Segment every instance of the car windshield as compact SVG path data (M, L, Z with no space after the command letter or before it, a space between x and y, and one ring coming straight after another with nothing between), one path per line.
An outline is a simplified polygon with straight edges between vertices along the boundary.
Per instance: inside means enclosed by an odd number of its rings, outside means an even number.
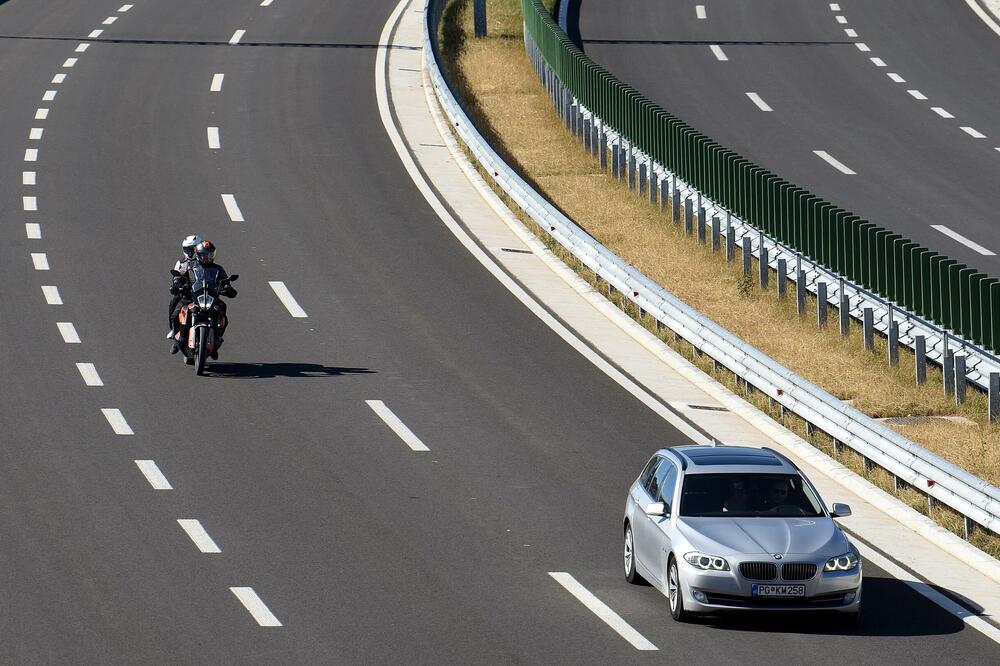
M712 474L690 474L685 477L680 503L680 515L688 517L774 517L805 516L816 517L824 515L821 506L813 491L799 474L731 473Z

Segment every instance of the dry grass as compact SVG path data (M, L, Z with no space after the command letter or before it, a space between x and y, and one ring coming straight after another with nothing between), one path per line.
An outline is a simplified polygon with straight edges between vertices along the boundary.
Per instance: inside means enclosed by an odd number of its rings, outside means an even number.
M820 331L815 322L815 298L808 301L809 316L797 316L793 295L782 301L756 287L741 297L738 288L742 263L739 253L732 264L683 233L682 225L674 224L669 211L650 204L604 172L561 123L525 56L518 0L488 0L488 38L472 39L472 13L467 0L456 0L445 15L446 68L480 130L504 158L551 201L606 246L698 310L791 369L873 417L916 415L963 415L979 424L971 426L944 421L895 428L912 440L993 483L1000 481L1000 429L985 423L985 397L971 390L969 402L959 407L943 395L940 369L928 368L928 384L918 387L913 380L913 353L903 349L897 370L887 366L885 340L877 340L875 352L864 351L859 325L846 337L839 336L834 309L829 314L832 326ZM835 457L891 491L892 481L853 463L850 452ZM928 510L925 495L910 490L902 492L903 499L926 514ZM542 235L558 254L591 281L595 278ZM749 400L772 414L767 398L754 392ZM618 305L638 318L638 308L617 296ZM687 353L688 357L711 372L711 360ZM732 375L714 373L725 383L736 389ZM805 436L804 424L788 424ZM811 439L830 454L833 447ZM993 553L1000 552L999 543L988 546Z

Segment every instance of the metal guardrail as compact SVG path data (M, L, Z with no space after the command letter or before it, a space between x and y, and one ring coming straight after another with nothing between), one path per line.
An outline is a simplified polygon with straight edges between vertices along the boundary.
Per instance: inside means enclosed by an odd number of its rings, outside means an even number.
M926 450L826 392L739 339L627 264L549 203L504 162L475 127L448 84L439 66L438 27L447 0L425 0L424 58L429 77L438 100L453 129L501 189L541 227L588 268L660 322L739 377L806 421L854 450L903 481L965 516L967 529L970 521L1000 534L1000 489ZM530 35L526 34L526 44L531 51Z

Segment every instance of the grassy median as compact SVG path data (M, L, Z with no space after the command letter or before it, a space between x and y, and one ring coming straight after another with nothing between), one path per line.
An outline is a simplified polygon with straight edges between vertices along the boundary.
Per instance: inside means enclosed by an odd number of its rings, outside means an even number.
M563 126L524 52L519 0L487 0L488 36L480 40L473 37L471 1L455 0L446 11L442 29L442 49L449 76L477 125L498 152L556 206L622 258L713 320L791 369L872 417L925 416L964 417L955 419L934 418L909 425L892 425L899 433L996 485L1000 480L1000 428L987 423L985 396L970 389L968 402L960 407L943 394L941 370L929 367L927 385L915 385L912 352L902 349L899 368L889 368L885 340L877 340L875 352L865 351L858 324L846 338L839 335L836 310L830 309L831 326L822 331L816 326L815 301L810 295L807 316L797 316L792 288L784 301L776 299L773 275L768 293L742 279L740 254L732 264L674 224L669 211L649 203L603 170ZM892 489L891 479L883 471L866 469L862 459L849 451L835 456L885 489ZM960 533L961 521L945 509L935 507L929 511L947 527ZM711 373L711 360L690 353L690 345L675 344L670 334L660 336ZM916 509L928 513L926 497L912 489L897 493ZM982 533L973 542L995 555L1000 554L1000 543ZM749 399L777 416L766 397L756 393ZM593 276L564 253L559 254L593 283ZM814 437L810 441L833 455L832 443ZM804 425L789 417L785 424L804 435ZM618 304L639 319L636 307L619 298ZM735 388L735 381L722 371L715 376ZM551 245L551 241L530 222L530 227Z

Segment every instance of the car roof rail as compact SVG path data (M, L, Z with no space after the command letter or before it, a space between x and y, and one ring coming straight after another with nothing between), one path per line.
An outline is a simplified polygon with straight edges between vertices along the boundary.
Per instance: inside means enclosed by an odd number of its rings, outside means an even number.
M686 470L688 466L687 458L680 452L671 447L665 447L664 450L672 454L677 459L681 466L682 471Z
M795 469L801 472L801 469L791 460L786 456L777 451L770 447L762 447L762 450L765 450L773 454L780 460L786 463Z

